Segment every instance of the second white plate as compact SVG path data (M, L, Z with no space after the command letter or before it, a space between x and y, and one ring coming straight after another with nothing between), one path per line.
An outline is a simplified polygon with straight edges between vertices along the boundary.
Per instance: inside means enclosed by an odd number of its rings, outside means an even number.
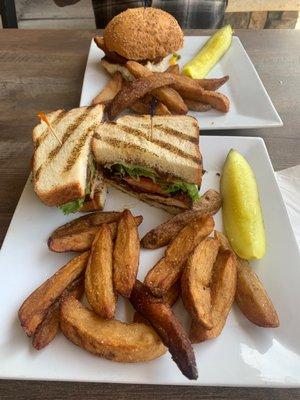
M230 111L226 114L213 110L202 113L196 112L189 112L199 120L202 130L252 128L282 126L282 122L251 61L238 37L233 37L231 48L211 71L207 77L220 77L225 75L229 75L230 79L225 85L220 88L220 92L226 95L230 100L231 104ZM104 54L92 41L90 49L83 84L80 106L90 105L92 100L104 86L108 80L109 76L99 63ZM195 55L208 38L204 36L186 36L183 49L179 52L181 56L180 62L180 66L182 66Z

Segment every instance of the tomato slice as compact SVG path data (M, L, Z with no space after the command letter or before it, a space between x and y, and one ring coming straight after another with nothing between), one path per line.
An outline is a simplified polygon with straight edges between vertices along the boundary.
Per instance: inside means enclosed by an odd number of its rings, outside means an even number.
M167 194L160 185L154 182L149 178L146 178L142 177L138 180L135 179L129 176L123 178L129 185L143 192L160 194L163 195L167 195Z

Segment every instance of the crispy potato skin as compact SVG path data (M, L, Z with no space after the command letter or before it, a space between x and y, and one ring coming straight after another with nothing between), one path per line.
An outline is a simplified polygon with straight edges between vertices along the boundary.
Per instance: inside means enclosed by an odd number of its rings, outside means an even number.
M63 226L54 231L48 240L48 245L49 249L56 252L77 251L85 251L91 248L95 235L98 230L100 225L107 222L111 230L113 239L115 238L117 230L117 221L121 218L121 213L112 212L108 212L106 216L98 216L98 217L83 219L92 216L92 214L82 217ZM143 219L141 215L134 217L137 225L140 225Z
M55 337L59 330L59 306L61 299L67 296L73 296L76 298L81 298L84 292L84 280L82 276L80 276L67 287L64 291L61 296L49 309L46 316L41 323L37 328L33 337L33 347L39 350L47 346Z
M113 273L114 287L117 292L125 297L129 297L132 289L135 283L139 265L140 245L139 237L137 227L134 218L129 210L125 210L118 224L117 233L113 255Z
M141 240L141 244L144 248L155 249L169 244L171 240L173 240L183 227L195 220L206 215L213 215L221 208L221 197L219 193L211 189L204 193L204 194L199 201L195 202L192 210L185 211L176 215L147 233Z
M55 302L49 309L47 314L41 323L37 328L34 334L32 343L34 348L37 350L40 350L45 347L54 339L57 334L59 330L59 301Z
M253 323L261 327L270 328L274 328L280 326L279 318L274 306L260 280L246 260L238 259L237 268L237 290L235 299L239 308L246 317L248 319Z
M28 336L32 336L46 315L50 307L61 295L68 285L81 275L85 271L89 256L89 252L86 252L74 258L64 266L58 270L55 274L46 281L29 296L23 303L19 310L18 315L23 329Z
M170 288L180 277L182 270L187 259L190 254L199 243L207 236L211 233L214 227L214 219L210 216L205 216L198 219L185 226L168 246L165 252L165 256L161 259L158 262L148 273L145 279L146 284L154 295L160 297L166 293Z
M162 301L171 307L176 303L180 296L181 291L181 287L179 279L161 298ZM133 318L133 322L142 322L148 324L149 324L149 322L137 312L135 312Z
M213 328L209 330L205 329L198 321L192 320L190 335L191 343L197 343L217 337L221 332L226 322L227 317L231 309L235 296L237 277L237 272L234 252L230 250L220 251L217 257L213 270L211 289L212 315L212 320Z
M115 320L107 320L100 317L92 311L83 306L80 302L73 297L66 297L62 302L60 308L60 323L63 334L73 343L95 355L119 362L129 362L131 363L152 360L159 357L165 353L166 349L156 332L149 326L139 323L128 324Z
M108 108L108 115L109 119L113 119L124 110L132 104L138 99L144 97L148 93L155 89L165 86L170 85L174 80L174 75L169 74L157 73L158 74L143 77L129 83L120 90L112 101Z
M201 102L194 100L188 99L184 99L185 104L187 105L188 109L192 111L205 112L211 109L212 108L211 105Z
M190 256L184 269L181 280L181 291L183 303L186 309L190 314L194 320L198 321L204 328L209 329L213 327L212 319L211 300L211 283L213 266L217 256L219 248L219 243L217 239L207 238L198 245Z
M267 327L274 328L280 325L278 314L262 283L251 267L248 261L236 256L237 268L237 284L235 300L236 300L238 306L247 319L253 323L261 327ZM215 231L215 236L220 241L222 249L231 249L229 242L226 236L219 232Z
M107 224L103 224L96 235L93 243L85 274L85 291L88 302L96 313L103 318L110 319L114 317L117 297L116 296L113 285L113 244L111 232L109 227Z
M223 85L229 80L229 76L227 75L225 76L220 78L202 79L195 79L195 80L203 89L211 91L214 91L218 89Z
M185 331L173 312L171 308L160 299L154 297L146 286L137 280L131 292L130 301L137 312L147 319L161 338L164 344L168 347L173 359L183 374L189 379L197 379L198 375L195 358L191 343Z
M187 113L188 111L187 107L184 102L180 95L174 89L170 87L161 87L150 92L159 100L174 114L183 115ZM135 78L139 78L155 74L149 70L144 66L134 61L129 61L126 63L126 67Z

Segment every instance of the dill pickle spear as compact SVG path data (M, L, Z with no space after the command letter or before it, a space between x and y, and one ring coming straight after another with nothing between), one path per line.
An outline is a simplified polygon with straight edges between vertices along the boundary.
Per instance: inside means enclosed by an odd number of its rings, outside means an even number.
M264 256L266 246L264 225L257 184L254 173L247 161L240 153L232 149L229 153L225 162L221 179L221 187L223 220L225 231L233 249L241 258L249 260L252 259L259 259Z
M213 67L221 58L229 48L231 44L233 31L230 25L226 25L226 26L220 29L213 35L210 38L205 44L197 55L182 68L182 73L194 79L200 79L204 78L207 74Z

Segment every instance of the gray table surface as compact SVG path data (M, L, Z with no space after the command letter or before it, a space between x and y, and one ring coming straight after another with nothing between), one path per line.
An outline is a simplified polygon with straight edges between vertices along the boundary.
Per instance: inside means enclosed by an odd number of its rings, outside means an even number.
M83 30L0 30L0 214L0 244L2 243L18 200L30 171L30 160L32 151L31 138L31 131L36 121L36 113L41 110L48 111L60 108L70 108L78 106L89 45L95 31ZM247 30L239 30L235 33L240 37L284 123L283 127L278 128L226 131L214 131L218 135L260 136L264 138L275 170L286 168L300 163L300 98L299 94L300 82L300 31L284 30L251 31ZM135 398L152 399L164 398L177 399L269 399L300 399L300 390L294 389L225 388L203 387L184 387L78 383L19 381L0 380L0 399L73 399L131 399ZM187 34L202 35L209 31L187 31Z

